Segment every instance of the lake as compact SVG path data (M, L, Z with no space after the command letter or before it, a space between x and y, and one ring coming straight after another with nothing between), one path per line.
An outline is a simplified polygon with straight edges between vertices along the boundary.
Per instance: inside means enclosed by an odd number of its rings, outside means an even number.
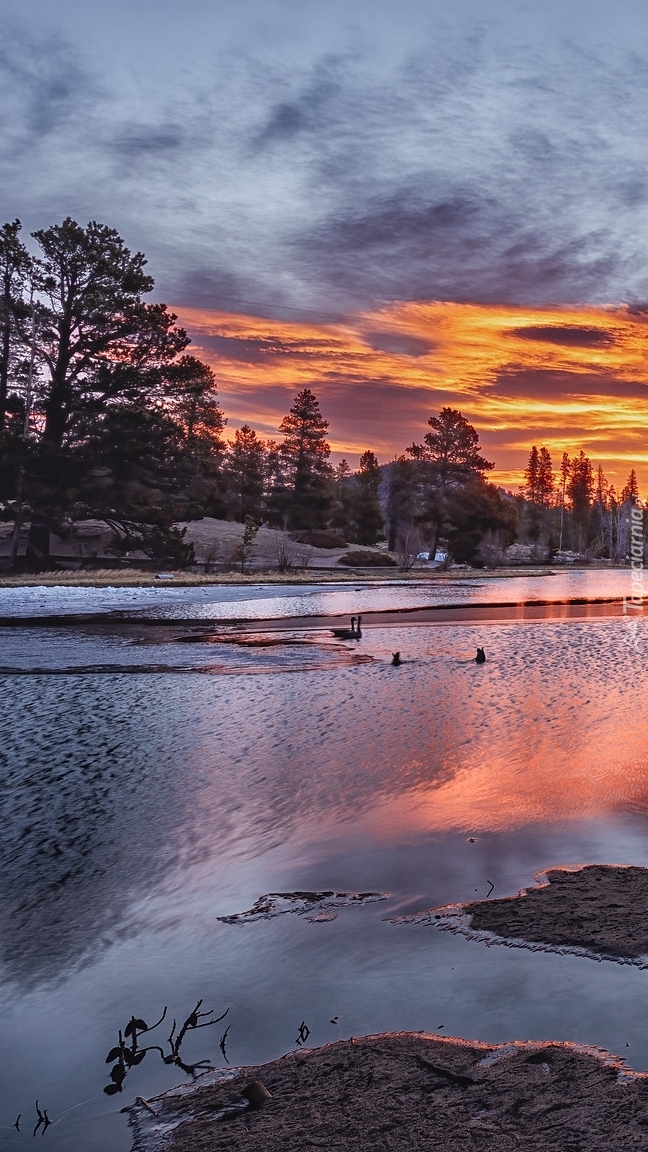
M640 618L633 644L623 615L588 619L419 621L397 611L519 603L525 600L597 599L629 594L629 571L585 571L545 577L391 585L120 589L1 589L0 614L15 623L0 630L3 789L1 926L3 1073L0 1082L0 1129L7 1148L32 1140L36 1099L53 1122L44 1133L50 1148L73 1152L126 1152L132 1142L121 1108L188 1078L153 1051L127 1073L122 1092L108 1096L106 1055L133 1014L152 1024L168 1006L167 1018L149 1040L167 1052L171 1021L184 1021L199 999L225 1021L187 1035L183 1061L221 1064L220 1039L232 1065L266 1061L294 1048L303 1021L310 1044L377 1031L420 1029L494 1042L513 1038L566 1039L605 1046L638 1068L648 1066L648 1042L641 1013L648 971L582 957L485 945L424 925L394 926L389 917L479 896L512 894L549 865L598 862L648 864L648 719L645 622ZM334 920L294 912L232 924L216 919L250 909L262 894L323 890L384 893L384 900L337 907ZM337 641L323 618L364 613L362 641ZM484 644L487 664L474 665L476 646ZM79 623L59 618L80 613L96 615ZM392 652L401 651L403 665L391 667Z

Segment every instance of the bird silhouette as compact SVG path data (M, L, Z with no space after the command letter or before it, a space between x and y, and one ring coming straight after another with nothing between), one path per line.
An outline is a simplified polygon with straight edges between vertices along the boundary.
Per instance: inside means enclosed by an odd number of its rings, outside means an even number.
M477 653L475 659L475 663L482 664L486 662L485 652L483 647L481 648L477 648Z
M356 618L354 615L351 619L351 629L345 628L337 628L331 629L332 634L337 638L346 639L354 638L356 635L355 628Z
M391 662L392 666L400 666L402 662L400 656L400 652L392 653L392 660Z

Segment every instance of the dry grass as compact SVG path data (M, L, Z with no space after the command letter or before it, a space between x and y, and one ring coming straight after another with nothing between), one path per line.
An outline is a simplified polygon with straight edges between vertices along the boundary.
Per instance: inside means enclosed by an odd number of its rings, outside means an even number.
M154 572L134 569L103 569L80 571L63 570L41 573L0 574L0 587L170 587L221 585L248 585L359 584L368 584L399 581L434 582L453 580L472 580L547 575L552 569L509 569L489 570L487 574L478 570L453 572L419 569L403 573L396 569L354 571L331 568L318 570L305 569L283 573L259 570L246 574L239 572L221 572L210 574L180 570L172 572L173 580L159 580ZM169 568L160 571L172 573Z

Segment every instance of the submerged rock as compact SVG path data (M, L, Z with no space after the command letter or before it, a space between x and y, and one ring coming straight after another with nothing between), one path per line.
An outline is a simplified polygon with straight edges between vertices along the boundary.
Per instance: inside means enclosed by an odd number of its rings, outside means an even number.
M259 897L251 909L238 913L216 917L218 921L228 924L249 923L262 919L267 919L287 913L305 914L309 912L317 912L315 916L306 918L311 922L321 922L334 919L336 914L329 914L332 909L352 905L362 905L389 899L389 894L378 892L354 893L336 892L331 890L318 892L300 891L289 893L271 893Z

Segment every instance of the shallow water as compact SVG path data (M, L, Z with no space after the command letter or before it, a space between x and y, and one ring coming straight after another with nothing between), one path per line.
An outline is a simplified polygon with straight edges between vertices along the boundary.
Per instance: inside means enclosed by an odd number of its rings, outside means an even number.
M324 585L217 585L172 588L168 586L135 588L32 587L0 588L0 617L117 612L164 619L227 620L266 620L280 618L339 615L458 604L519 603L529 600L561 600L632 595L629 569L593 569L561 570L549 575L500 578L483 573L478 579L449 576L445 579L371 584L361 579L356 586Z
M44 1134L51 1148L77 1152L123 1152L131 1144L120 1106L186 1078L151 1054L128 1074L122 1094L106 1097L106 1054L132 1013L156 1020L166 1003L170 1016L185 1017L200 997L218 1012L230 1006L227 1022L189 1038L185 1057L219 1059L218 1042L228 1021L227 1053L234 1064L269 1059L293 1047L301 1020L311 1029L309 1043L389 1029L418 1028L492 1041L514 1038L561 1038L603 1045L638 1067L648 1066L648 1044L641 1012L648 972L576 957L493 948L424 926L394 927L386 917L480 895L513 893L539 869L557 864L598 861L648 864L648 715L645 625L640 621L638 651L629 646L622 619L489 625L400 626L368 628L360 644L336 642L322 631L281 634L293 644L248 649L225 643L186 645L155 631L11 628L0 632L0 665L48 670L48 674L0 676L3 707L0 951L4 980L0 1003L5 1057L0 1086L0 1132L8 1148L32 1139L35 1098L56 1122ZM313 924L295 913L246 924L219 923L216 917L246 910L265 892L328 889L390 892L388 902L338 908L337 919ZM478 644L486 644L487 663L479 668L471 659ZM395 670L389 662L396 649L406 662ZM21 1134L11 1127L18 1111L23 1114Z

